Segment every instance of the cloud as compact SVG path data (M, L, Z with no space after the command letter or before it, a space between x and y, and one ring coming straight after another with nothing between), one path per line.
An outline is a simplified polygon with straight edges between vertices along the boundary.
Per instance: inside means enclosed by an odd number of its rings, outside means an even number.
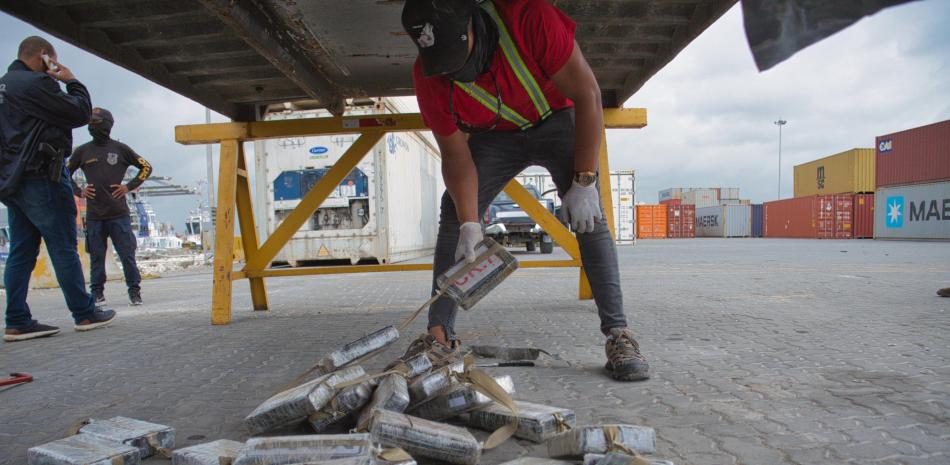
M875 136L950 118L950 84L942 76L948 75L950 40L940 19L950 16L950 4L930 0L886 10L807 49L766 73L758 73L746 44L739 6L732 9L646 84L625 106L648 108L649 126L641 130L612 130L608 135L612 167L638 169L638 200L656 203L657 191L666 187L727 185L741 188L742 196L758 201L775 199L777 187L778 128L772 123L781 117L789 121L783 130L782 176L783 196L791 196L792 165L856 147L872 147Z

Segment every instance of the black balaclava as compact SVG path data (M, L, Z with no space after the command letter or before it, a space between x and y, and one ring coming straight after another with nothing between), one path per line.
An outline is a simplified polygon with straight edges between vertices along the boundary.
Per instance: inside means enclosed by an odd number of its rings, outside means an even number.
M100 108L94 108L92 116L88 126L88 130L95 143L102 144L109 141L112 127L113 127L114 121L112 114L107 110Z
M487 12L480 9L472 16L472 24L474 43L471 54L463 67L448 76L453 80L463 82L473 82L480 75L488 71L492 63L499 40L499 33L496 25Z

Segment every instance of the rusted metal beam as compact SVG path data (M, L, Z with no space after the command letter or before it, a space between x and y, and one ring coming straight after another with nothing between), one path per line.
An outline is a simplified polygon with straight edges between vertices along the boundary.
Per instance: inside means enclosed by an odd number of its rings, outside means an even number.
M297 47L286 25L261 4L252 0L197 0L210 12L231 28L246 43L269 61L289 79L297 85L309 96L326 104L328 111L339 116L344 110L344 98L336 87L324 76L319 73L316 68Z
M179 93L228 117L239 118L247 112L247 108L240 106L221 98L218 94L204 90L200 91L194 87L183 77L175 76L160 64L150 62L142 58L134 49L115 44L102 30L85 28L73 20L63 8L48 7L38 1L0 0L0 10L113 63L117 64L175 92ZM61 57L67 65L69 57Z

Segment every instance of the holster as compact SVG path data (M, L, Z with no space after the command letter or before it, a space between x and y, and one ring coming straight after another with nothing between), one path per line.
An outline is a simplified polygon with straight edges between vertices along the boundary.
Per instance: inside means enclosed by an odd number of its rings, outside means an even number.
M56 148L49 143L41 142L38 147L38 153L42 155L46 160L47 166L46 164L47 175L50 181L54 182L58 182L62 175L63 161L65 154L65 150Z

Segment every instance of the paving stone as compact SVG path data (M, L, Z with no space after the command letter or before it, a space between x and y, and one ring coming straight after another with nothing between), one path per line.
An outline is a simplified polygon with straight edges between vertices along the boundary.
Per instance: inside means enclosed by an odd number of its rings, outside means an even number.
M688 465L787 463L801 465L950 463L950 425L945 419L950 400L950 301L933 295L950 274L943 243L734 239L641 241L635 246L618 248L627 317L653 370L651 380L640 383L620 383L605 377L603 340L593 302L576 300L577 269L521 269L472 309L458 313L457 328L465 344L538 347L560 355L563 361L533 368L486 368L493 376L513 375L520 400L574 408L578 425L599 422L642 424L656 428L658 455ZM145 306L124 306L122 282L109 282L105 291L121 317L107 329L74 333L59 290L30 291L30 304L38 320L65 328L57 337L20 343L0 343L0 373L28 371L37 381L0 392L0 465L23 465L28 447L57 440L77 418L125 416L174 427L182 447L208 441L202 438L249 439L241 419L334 348L403 319L428 297L431 276L426 272L318 276L267 279L271 311L253 312L246 282L235 282L233 322L228 326L209 325L211 275L205 271L144 281ZM491 465L523 456L544 456L545 447L514 439L482 456L481 463ZM364 368L374 371L403 353L411 338L425 331L424 316ZM543 258L535 254L516 253L520 260Z

